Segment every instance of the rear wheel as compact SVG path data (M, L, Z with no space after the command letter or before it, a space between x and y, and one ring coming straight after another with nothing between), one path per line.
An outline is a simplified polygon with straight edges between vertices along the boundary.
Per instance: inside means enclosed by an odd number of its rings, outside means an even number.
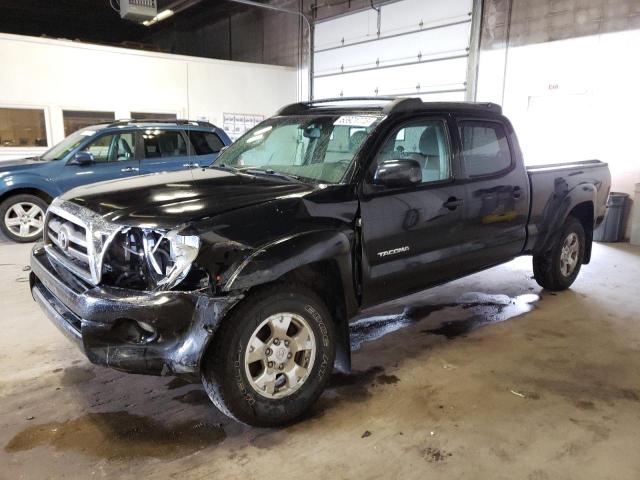
M41 238L43 230L45 213L47 208L47 203L39 197L29 194L19 194L8 198L0 206L0 227L3 233L9 238L14 241L23 243L36 241Z
M276 284L257 291L247 297L222 324L215 335L214 342L205 355L202 368L202 379L204 387L214 404L224 413L244 423L256 426L267 427L286 424L300 417L320 396L332 371L335 352L335 344L333 324L326 306L315 293L305 288L289 284Z
M582 225L575 217L568 217L561 231L556 235L552 244L548 251L539 255L534 255L533 260L534 277L539 285L547 289L557 291L569 288L578 276L583 261L585 248L585 233Z

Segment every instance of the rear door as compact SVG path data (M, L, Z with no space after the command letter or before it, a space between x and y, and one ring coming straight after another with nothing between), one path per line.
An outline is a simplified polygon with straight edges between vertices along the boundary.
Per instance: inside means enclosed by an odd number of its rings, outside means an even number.
M456 158L452 145L447 116L422 116L400 124L393 129L383 143L368 169L361 198L363 291L363 305L368 306L415 292L456 276L463 268L457 260L460 246L464 241L465 198L465 186L455 180ZM372 185L372 179L377 165L386 160L407 158L417 160L422 168L422 183L408 188L389 188Z
M102 181L129 177L139 173L139 163L136 153L136 131L119 131L115 133L108 133L100 135L93 139L80 150L90 153L93 157L93 163L82 165L75 164L72 160L68 161L60 175L56 180L66 190L78 186Z
M516 138L509 123L500 118L463 118L457 118L457 131L460 144L462 176L465 182L465 203L467 207L467 218L465 226L464 242L465 262L470 271L504 262L520 254L524 248L529 205L529 191L528 178L523 165Z
M141 173L145 174L150 173L188 169L191 167L189 156L187 139L182 131L178 129L172 129L151 127L141 131L140 139L141 160L140 165Z

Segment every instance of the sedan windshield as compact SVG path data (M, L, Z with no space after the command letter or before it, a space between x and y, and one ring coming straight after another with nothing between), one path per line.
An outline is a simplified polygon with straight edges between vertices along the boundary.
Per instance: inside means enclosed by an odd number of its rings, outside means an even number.
M222 154L214 165L234 168L250 171L261 170L277 174L292 176L317 183L335 184L342 181L362 143L383 117L378 113L345 116L333 115L281 117L271 119L261 123L242 137Z
M97 132L95 130L87 129L85 128L77 131L68 136L59 143L54 146L42 155L40 159L49 161L62 159L88 137L93 135Z

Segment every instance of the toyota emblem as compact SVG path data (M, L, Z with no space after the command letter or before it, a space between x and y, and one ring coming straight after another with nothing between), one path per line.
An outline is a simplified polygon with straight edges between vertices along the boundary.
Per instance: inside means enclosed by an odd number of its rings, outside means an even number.
M58 234L58 243L62 251L66 252L69 246L69 240L68 235L65 229L61 229Z

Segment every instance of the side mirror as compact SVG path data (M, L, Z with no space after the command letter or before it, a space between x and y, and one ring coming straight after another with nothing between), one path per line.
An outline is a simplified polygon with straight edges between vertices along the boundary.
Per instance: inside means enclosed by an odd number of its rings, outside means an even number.
M90 153L86 151L82 151L77 153L76 154L73 158L70 163L76 165L88 165L94 163L94 156Z
M422 179L422 172L420 164L416 160L408 159L400 159L396 160L389 160L385 161L378 166L374 176L374 184L392 188L409 187L421 183Z

